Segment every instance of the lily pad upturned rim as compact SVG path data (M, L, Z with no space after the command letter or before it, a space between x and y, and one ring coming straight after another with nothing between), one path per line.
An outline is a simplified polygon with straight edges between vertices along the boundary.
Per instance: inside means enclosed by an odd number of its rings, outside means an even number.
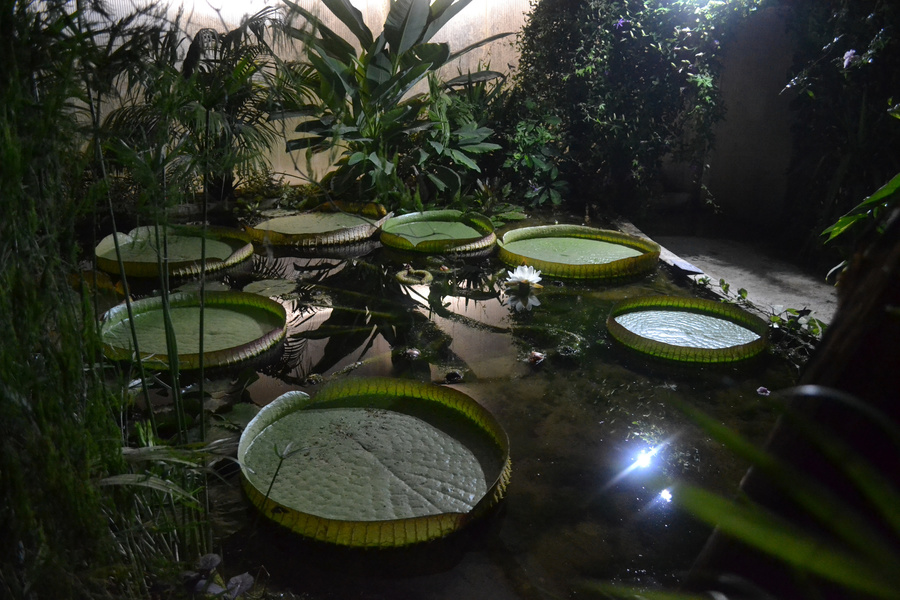
M259 229L258 225L275 219L267 219L245 229L246 233L253 242L275 246L285 246L312 249L320 247L329 247L349 245L365 241L374 236L390 216L389 214L375 218L360 213L352 213L360 219L360 223L355 226L317 232L301 233L285 233L268 229ZM331 215L347 211L318 210L300 212L292 216L300 217L314 214Z
M204 368L215 368L233 365L256 357L271 349L284 339L286 331L286 310L282 304L267 297L251 293L232 291L206 292L204 296L204 306L229 306L235 308L250 306L263 309L278 317L282 323L281 327L274 328L264 335L250 342L221 350L204 352L203 361ZM107 311L103 317L101 333L106 330L129 319L128 306L124 302ZM170 308L200 306L200 294L196 292L181 292L168 295ZM157 296L131 302L131 311L134 316L156 310L161 310L163 305L162 297ZM145 366L151 369L167 370L171 367L167 356L141 351L140 359ZM133 349L112 345L103 341L104 354L112 360L123 361L133 360ZM201 362L201 355L197 353L178 354L179 370L199 369Z
M601 229L580 225L555 224L520 228L508 230L498 242L499 258L509 266L529 265L540 271L542 275L573 279L608 279L626 277L644 274L656 268L661 250L660 246L654 242L617 231ZM621 259L601 264L567 264L520 255L508 250L505 245L512 242L545 237L568 237L590 239L626 246L642 252L639 256Z
M214 226L205 228L207 237L230 243L235 249L225 260L212 257L206 258L206 273L212 273L232 267L250 258L253 253L253 246L248 235L241 230ZM129 277L150 278L159 276L158 262L154 261L123 261L124 274ZM178 278L186 278L200 275L202 268L202 261L199 255L196 259L184 261L169 261L168 266L169 275ZM113 275L121 275L118 259L101 256L97 253L106 238L94 249L98 268ZM198 226L170 225L167 230L170 234L199 237L203 230ZM127 235L132 238L135 232L142 228L136 228ZM118 232L110 235L125 235Z
M626 300L615 305L608 316L607 328L611 336L620 343L634 350L659 358L676 361L695 363L728 363L743 360L759 354L767 345L769 332L768 325L761 319L732 304L699 298L666 296L653 296ZM755 341L723 348L696 348L665 343L642 336L631 331L617 322L616 317L629 313L651 310L684 311L708 315L734 323L751 331L759 336Z
M251 503L269 519L306 538L339 546L377 549L398 548L446 537L486 514L502 500L510 480L511 464L508 436L491 413L467 395L455 389L411 380L384 378L360 378L335 381L327 385L312 398L301 392L288 392L263 408L242 433L236 454L242 470L243 487ZM500 472L473 509L466 513L443 513L403 519L360 521L332 519L309 514L281 504L266 497L266 490L260 490L252 484L247 476L244 459L252 441L272 423L296 411L334 407L377 407L391 410L392 404L410 401L418 402L451 411L488 435L496 446L502 465Z
M474 253L493 248L497 240L493 224L489 218L477 212L464 212L453 209L444 209L411 213L389 218L381 227L380 240L383 245L399 250L427 253ZM402 225L418 222L442 222L460 222L471 227L483 235L477 237L449 239L427 239L414 244L405 238L392 232L392 229Z

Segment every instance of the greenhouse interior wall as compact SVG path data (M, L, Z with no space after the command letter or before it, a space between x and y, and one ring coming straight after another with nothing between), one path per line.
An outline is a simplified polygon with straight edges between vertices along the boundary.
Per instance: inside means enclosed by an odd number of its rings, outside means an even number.
M790 132L789 94L782 93L788 74L792 51L785 28L785 7L769 7L752 16L724 53L721 84L726 110L725 119L717 126L715 143L708 158L704 182L715 203L743 221L763 226L774 215L780 215L784 198L791 141ZM511 75L519 62L514 39L525 23L530 6L530 0L475 0L439 31L434 41L449 42L451 49L458 50L485 38L505 32L515 33L474 50L443 70L443 76L448 77L485 67ZM243 17L279 3L275 0L188 0L182 4L172 3L168 11L172 19L183 5L183 24L189 36L205 27L224 32L238 25ZM330 166L330 157L321 155L308 162L301 152L290 154L275 146L271 158L272 170L290 182L301 183L322 177ZM385 20L391 0L350 0L360 10L370 28L377 34ZM317 0L297 0L300 6L320 16L326 25L353 43L355 37ZM128 0L115 0L110 4L115 13L126 14L134 9L135 3ZM677 164L672 177L686 181L693 178L688 174L679 174ZM286 133L290 133L293 124L285 122Z

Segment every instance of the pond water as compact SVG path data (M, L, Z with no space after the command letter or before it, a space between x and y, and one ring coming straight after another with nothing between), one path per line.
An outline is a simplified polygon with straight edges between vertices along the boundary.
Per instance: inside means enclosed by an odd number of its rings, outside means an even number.
M662 264L650 275L613 283L544 279L533 300L511 298L502 285L509 269L494 256L462 258L399 255L372 244L358 247L350 258L312 258L261 250L248 271L225 278L230 287L270 289L288 309L288 333L284 348L241 389L242 403L262 406L288 390L300 389L312 395L326 382L335 378L381 376L409 378L460 389L492 412L509 435L513 470L505 501L483 522L448 540L409 550L373 552L338 550L305 541L260 519L241 494L236 473L213 489L212 502L228 573L249 572L284 598L586 598L585 581L602 580L649 586L675 586L686 574L711 531L678 510L669 488L674 481L687 481L727 495L734 491L747 467L690 422L678 409L679 402L694 405L758 443L764 440L775 418L759 388L777 389L793 385L796 369L770 352L734 366L675 366L648 359L618 345L607 333L604 324L612 306L622 299L648 295L697 295ZM428 270L434 278L429 285L405 285L395 275L410 268Z

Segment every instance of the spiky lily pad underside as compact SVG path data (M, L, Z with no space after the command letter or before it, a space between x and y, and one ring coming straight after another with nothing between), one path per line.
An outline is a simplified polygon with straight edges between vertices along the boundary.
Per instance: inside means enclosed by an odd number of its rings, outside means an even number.
M285 337L286 311L277 301L254 294L238 292L207 292L205 296L204 313L203 366L209 368L228 366L256 357L273 347ZM170 369L162 300L159 296L131 302L133 319L129 318L126 304L116 306L105 314L101 332L105 355L114 360L130 360L134 358L131 328L135 327L141 359L147 368L164 370ZM196 293L178 293L169 296L169 311L177 345L179 369L184 370L199 368L201 363L199 350L200 330L200 295Z
M496 241L493 225L487 217L476 213L465 213L455 210L438 210L412 213L389 219L382 227L380 238L382 244L398 250L428 253L461 253L478 252L492 247Z
M115 246L115 237L118 239L125 275L131 277L158 277L160 273L160 256L164 257L170 277L188 277L199 275L202 269L202 230L197 227L179 226L165 228L139 227L126 234L118 233L112 234L101 240L95 250L98 268L108 273L119 275L120 269ZM224 228L208 228L206 232L206 272L210 273L228 268L250 258L254 252L249 238L241 231ZM159 252L164 246L166 251Z
M656 357L686 362L711 363L728 363L748 358L761 352L766 347L768 330L766 323L734 305L694 298L666 297L651 297L625 301L614 307L607 321L607 327L612 337L628 347Z
M614 231L574 225L549 225L516 229L506 233L498 243L500 259L510 266L528 265L542 272L544 276L551 276L578 279L593 279L614 278L638 275L655 270L661 248L653 242Z
M264 408L243 432L238 451L248 497L268 518L306 537L338 545L380 548L405 546L446 536L487 512L502 499L511 471L506 435L491 415L469 397L453 389L404 380L380 379L358 379L337 382L321 390L314 400L301 392L290 392Z

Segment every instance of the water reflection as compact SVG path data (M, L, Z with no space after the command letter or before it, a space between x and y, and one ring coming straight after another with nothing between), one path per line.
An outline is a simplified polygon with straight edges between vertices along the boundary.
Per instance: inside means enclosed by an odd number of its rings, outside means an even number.
M285 349L278 361L264 368L247 391L255 404L265 404L285 390L301 388L314 395L318 384L340 377L377 376L404 377L458 387L492 412L509 435L514 469L503 511L490 526L489 541L470 550L464 557L416 578L347 578L336 562L335 573L306 571L291 590L299 595L327 580L330 597L439 597L438 590L452 589L455 597L487 597L485 589L498 592L495 597L571 597L583 578L674 583L703 545L709 532L675 511L670 483L682 477L725 493L737 486L745 467L694 427L674 405L688 401L714 415L721 422L762 439L775 417L761 408L760 382L774 389L793 383L793 368L770 360L751 367L665 369L610 342L603 325L613 303L623 298L649 294L682 295L690 294L663 271L626 283L541 281L540 300L533 291L504 285L508 271L496 258L396 257L379 250L346 259L313 259L297 256L257 257L253 273L233 286L242 288L249 280L278 278L296 282L296 291L283 301L290 315ZM293 556L284 573L273 572L275 561L267 552L268 541L263 539L245 568L264 566L277 578L294 578L305 556ZM406 265L431 274L429 285L399 282L395 274ZM248 525L232 542L241 548L260 536Z

